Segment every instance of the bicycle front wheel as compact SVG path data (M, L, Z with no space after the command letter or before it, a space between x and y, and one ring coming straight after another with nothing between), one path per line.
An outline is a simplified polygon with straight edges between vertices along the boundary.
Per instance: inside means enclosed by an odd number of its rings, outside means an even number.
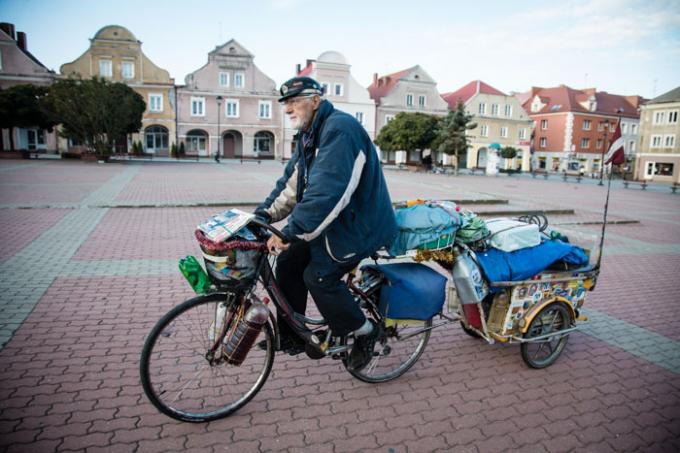
M406 320L384 320L383 333L376 343L374 349L374 356L366 366L359 370L348 370L353 376L365 382L372 383L379 383L388 381L398 378L411 368L423 353L431 334L432 318L426 321Z
M221 347L212 358L210 350L214 342L214 330L217 312L229 321L234 305L220 312L217 305L227 301L226 293L199 296L188 300L174 308L160 319L147 338L143 347L140 364L141 383L147 396L154 406L163 413L177 420L192 422L202 422L226 417L243 406L256 395L268 377L273 364L274 354L274 336L269 323L265 324L243 363L236 367L220 357ZM264 340L265 349L257 347Z

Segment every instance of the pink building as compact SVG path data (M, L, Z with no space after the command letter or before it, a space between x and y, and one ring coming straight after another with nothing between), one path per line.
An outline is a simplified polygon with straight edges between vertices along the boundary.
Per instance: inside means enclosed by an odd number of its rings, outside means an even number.
M15 32L14 24L0 23L0 89L4 89L21 84L50 85L54 78L54 72L46 67L34 56L27 50L27 38L24 32ZM34 127L14 128L12 140L16 150L42 151L57 151L57 138L56 131L50 132ZM3 128L0 143L0 150L10 150L10 130Z
M253 62L254 56L233 39L209 52L207 64L187 76L184 85L177 88L177 127L179 141L185 144L186 153L201 156L212 156L219 151L221 156L229 158L273 158L282 156L283 131L281 109L277 101L279 95L274 81L257 68Z

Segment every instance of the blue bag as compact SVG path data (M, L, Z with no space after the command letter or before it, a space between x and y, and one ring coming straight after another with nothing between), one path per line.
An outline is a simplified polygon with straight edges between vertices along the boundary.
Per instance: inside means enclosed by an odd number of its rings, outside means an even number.
M381 289L379 308L381 314L392 319L427 320L436 314L440 312L445 301L447 278L423 264L415 263L396 263L381 265L369 265L362 267L373 269L383 274L387 281Z

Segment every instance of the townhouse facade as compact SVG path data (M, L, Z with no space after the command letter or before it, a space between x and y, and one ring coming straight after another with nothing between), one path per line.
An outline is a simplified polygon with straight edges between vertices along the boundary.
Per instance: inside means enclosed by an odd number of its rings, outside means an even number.
M199 156L214 156L219 152L220 156L228 158L257 158L268 159L281 158L283 154L283 133L281 108L277 102L278 94L275 82L254 65L254 55L233 39L216 48L208 54L208 62L202 67L186 76L184 85L177 88L177 118L179 141L184 142L187 153Z
M367 89L358 83L351 73L351 66L341 53L331 50L321 53L316 60L307 60L304 68L297 64L296 71L297 76L308 76L318 81L324 88L324 98L329 100L335 108L354 116L365 129L371 139L375 139L376 132L375 127L375 117L376 107ZM296 145L294 137L297 132L291 128L288 118L284 114L285 143L284 148L284 158L290 158Z
M635 166L635 180L649 180L680 183L680 87L676 88L653 99L641 107L639 151Z
M385 125L401 112L417 112L439 116L445 116L448 112L448 104L441 97L437 89L437 83L424 69L418 65L384 76L374 75L372 84L368 88L371 97L376 105L376 136ZM416 150L408 154L404 151L381 151L381 160L386 163L420 163L423 154L429 152L424 150ZM432 157L433 161L447 163L448 156L443 156L437 152Z
M175 84L168 71L154 64L141 50L142 43L127 28L116 25L109 25L100 29L90 41L90 47L79 57L73 61L62 65L60 69L61 77L80 77L84 78L101 77L109 81L125 83L141 95L147 104L142 120L142 128L139 133L131 134L127 141L123 140L117 144L117 152L126 152L130 147L132 141L141 141L145 152L162 156L168 156L172 144L176 142L176 115ZM70 147L73 143L68 143L62 146Z
M622 135L625 124L626 132L623 136L628 163L623 167L631 169L634 157L636 138L639 133L639 109L644 99L638 96L622 96L598 91L594 88L577 90L561 84L559 87L549 88L532 87L529 92L517 95L525 109L534 122L532 170L555 172L580 173L596 177L602 174L602 160L607 151L618 122L622 123Z
M23 31L16 32L14 25L9 23L0 23L0 89L5 89L18 85L29 84L47 86L53 82L55 76L54 72L45 67L39 60L28 51L27 36ZM51 152L56 152L58 144L58 137L55 129L51 132L37 127L29 127L21 128L17 127L12 129L0 129L0 151L9 150L13 146L15 150L21 150Z
M495 162L498 158L498 149L511 145L519 151L514 159L502 159L498 162L503 169L529 171L531 155L530 150L530 142L533 126L533 121L521 105L518 99L500 91L480 80L476 80L469 83L454 92L443 94L442 98L447 102L450 110L455 110L459 101L464 103L467 112L472 115L477 127L467 131L470 142L466 160L460 162L460 168L477 168L486 169L490 159Z

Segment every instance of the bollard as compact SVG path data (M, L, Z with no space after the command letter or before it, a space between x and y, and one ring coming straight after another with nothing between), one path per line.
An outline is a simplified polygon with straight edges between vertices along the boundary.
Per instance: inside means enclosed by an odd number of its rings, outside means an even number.
M545 180L549 179L548 178L548 173L547 172L543 174L545 175L543 175Z
M580 175L578 175L577 178L577 183L581 183L582 176Z
M562 178L565 183L567 180L567 174L565 173L563 173Z
M625 180L623 182L624 188L626 188L627 190L629 183L629 181Z
M673 194L675 194L678 187L678 184L677 183L673 183L673 184L670 188Z
M646 190L647 184L646 180L645 182L644 180L642 184L641 183L642 190Z

